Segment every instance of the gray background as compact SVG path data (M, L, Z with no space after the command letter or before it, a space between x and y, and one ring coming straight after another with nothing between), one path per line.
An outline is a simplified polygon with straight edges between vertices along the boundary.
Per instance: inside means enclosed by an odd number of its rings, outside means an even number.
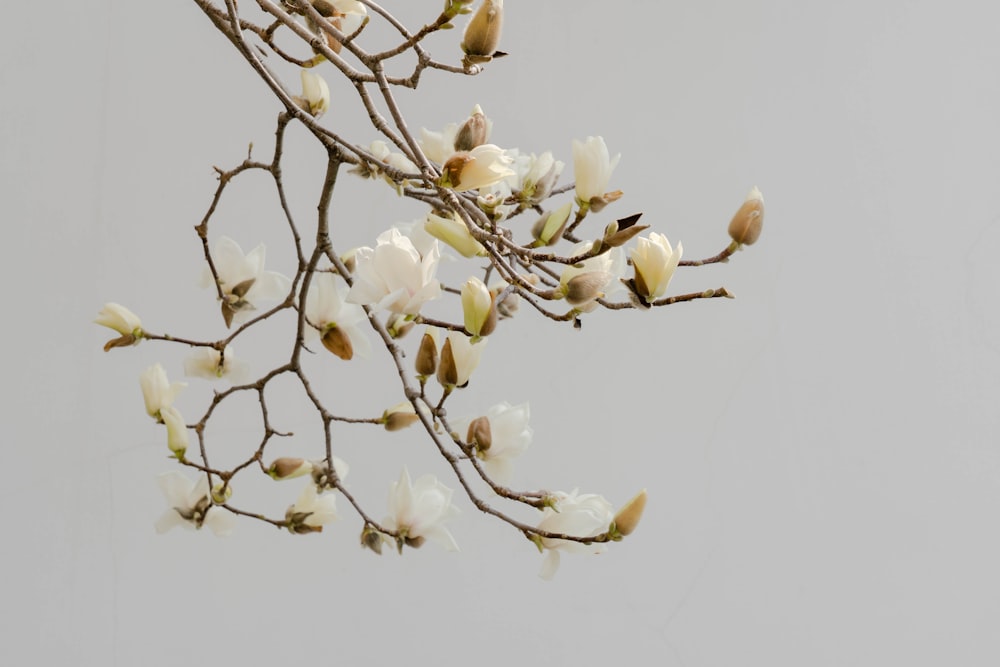
M157 537L151 526L164 507L153 477L166 469L161 431L143 413L137 373L159 359L179 378L182 350L150 344L104 355L105 331L89 323L106 300L128 304L155 330L212 338L221 332L212 295L195 288L200 256L194 231L215 186L210 166L235 166L252 140L261 159L269 152L277 105L193 3L61 2L11 5L0 50L0 186L6 234L0 268L7 295L3 353L4 537L0 663L13 664L146 665L301 662L377 665L430 659L442 665L591 664L612 660L661 665L995 665L1000 658L998 383L1000 366L994 249L1000 241L998 11L982 2L540 2L508 1L505 47L512 55L472 81L430 74L420 96L403 96L415 127L439 128L480 102L494 120L496 143L569 156L569 140L599 133L623 158L611 184L627 193L612 213L642 212L694 259L725 246L725 224L752 184L764 191L768 215L762 241L728 265L679 274L672 291L727 285L738 299L586 319L582 332L545 325L527 311L492 340L475 383L454 407L471 411L500 400L531 401L536 442L517 466L515 484L601 492L618 505L644 486L651 501L639 532L601 557L568 557L551 584L536 578L540 556L512 530L478 515L466 502L453 530L463 551L448 555L434 547L378 558L357 548L358 521L349 512L320 536L296 538L244 521L230 540L179 531ZM444 471L413 437L342 433L354 487L380 517L387 484L406 460L414 473ZM274 269L292 269L262 176L226 199L217 227L249 248L265 239ZM360 184L337 203L344 249L421 212L392 200L363 205L385 189ZM304 226L315 204L317 156L300 131L291 187ZM324 377L330 389L364 386L351 409L377 411L398 399L348 375ZM194 379L178 404L191 421L211 389ZM352 123L352 100L335 85L330 122ZM260 489L279 514L299 486ZM237 412L224 417L231 440L257 433ZM406 2L401 16L430 18L440 3ZM294 424L298 399L289 388L282 418ZM267 336L244 348L265 355L275 347Z

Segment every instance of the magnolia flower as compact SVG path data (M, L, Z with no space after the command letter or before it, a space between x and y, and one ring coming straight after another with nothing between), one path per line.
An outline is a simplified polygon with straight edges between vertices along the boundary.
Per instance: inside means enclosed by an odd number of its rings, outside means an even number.
M239 245L229 237L222 236L217 239L211 254L218 276L219 286L223 295L222 302L222 313L227 326L244 321L259 301L283 299L287 294L291 284L290 279L280 273L264 270L265 247L262 243L245 256ZM206 268L202 278L203 288L212 285L212 273Z
M513 466L513 459L522 454L532 442L533 430L529 425L530 415L529 403L523 403L512 407L508 402L502 402L489 408L485 417L489 425L489 444L484 448L481 442L476 450L476 454L491 477L497 481L504 482L510 478ZM466 420L458 420L453 424L460 435L465 435L473 423ZM467 434L466 441L470 442Z
M235 517L228 512L213 505L207 475L200 475L196 484L180 472L171 471L161 474L158 478L159 485L170 507L156 522L155 527L158 533L163 533L177 526L199 529L205 524L218 536L230 535L235 525Z
M198 347L193 350L184 361L184 371L186 376L214 380L226 378L235 384L243 382L248 377L249 369L247 363L238 358L231 346L226 346L224 353L220 353L217 349L209 347Z
M306 302L307 337L313 339L318 336L329 351L344 360L351 360L355 351L364 358L370 351L370 343L357 325L368 318L364 311L359 305L345 303L347 291L334 274L326 272L317 272L313 276Z
M516 173L508 166L512 161L501 148L493 144L482 144L469 151L464 151L453 154L443 165L441 184L457 191L462 191L482 188L494 184Z
M437 379L444 387L462 387L467 384L472 373L479 364L481 356L488 339L483 338L474 343L468 336L459 332L450 332L442 346L440 360L437 371Z
M170 383L164 369L161 364L157 363L144 371L140 376L140 385L142 389L144 401L147 413L159 422L163 422L162 411L170 407L179 391L186 386L186 383Z
M418 142L426 157L430 160L443 165L456 150L456 141L461 133L463 135L462 142L465 150L487 142L492 129L492 121L486 117L481 107L477 104L473 109L469 117L461 126L456 123L448 123L441 132L433 132L421 127L421 137Z
M429 213L426 218L423 227L427 233L445 243L467 259L476 256L485 256L487 252L483 245L473 237L465 223L458 215L453 213L451 217L444 217Z
M287 509L285 517L286 526L290 532L301 534L322 531L323 526L337 519L336 508L336 495L332 493L319 493L315 484L310 481L303 489L295 503Z
M476 339L489 335L495 330L497 319L497 314L493 304L493 298L489 290L483 282L478 277L471 277L463 286L461 290L461 300L463 308L465 330Z
M173 406L169 406L162 409L160 413L162 420L166 426L168 439L167 443L170 450L178 460L183 461L189 444L189 439L188 430L183 418L179 411Z
M551 152L547 151L539 155L521 156L526 159L516 161L517 181L513 188L520 191L520 197L523 201L534 204L540 203L549 196L565 165L562 161L555 160Z
M610 177L620 158L620 154L611 159L606 145L602 137L588 137L584 143L574 139L572 145L574 164L576 198L581 206L590 205L594 199L600 200L606 194Z
M543 510L542 518L537 526L539 530L578 537L595 537L607 531L615 516L614 508L605 498L596 494L578 494L576 489L570 493L558 492L552 495L554 502ZM539 576L547 580L553 577L560 564L560 551L575 553L603 553L606 549L606 544L602 543L585 544L567 540L541 537L540 546L547 551Z
M440 251L436 244L428 254L422 258L410 240L394 228L378 236L376 248L362 247L356 253L356 266L353 286L347 296L347 302L375 306L400 314L416 315L424 303L440 295L440 284L434 276L440 256Z
M327 84L321 76L313 73L306 69L301 69L301 78L303 93L301 99L306 110L313 116L317 118L329 110L330 98L330 92Z
M117 303L106 303L93 323L107 327L119 333L120 337L107 342L103 348L106 352L115 347L122 347L137 344L143 337L141 319L127 308Z
M588 312L596 308L595 299L612 295L620 286L618 281L625 269L625 259L621 248L612 248L611 250L585 260L575 265L567 265L560 277L560 291L570 305L581 312ZM571 256L576 256L589 252L593 246L593 242L585 242L574 247Z
M391 485L388 502L389 515L384 521L385 526L391 530L398 531L400 536L400 550L403 543L418 548L427 538L436 541L450 551L457 551L458 547L452 535L443 524L460 512L452 503L453 491L441 483L432 475L425 475L418 478L415 483L411 483L408 471L404 466L399 480Z
M633 284L636 293L646 304L664 295L682 255L683 249L682 244L678 242L676 250L672 248L666 236L651 231L648 238L638 237L636 247L629 252L635 272Z

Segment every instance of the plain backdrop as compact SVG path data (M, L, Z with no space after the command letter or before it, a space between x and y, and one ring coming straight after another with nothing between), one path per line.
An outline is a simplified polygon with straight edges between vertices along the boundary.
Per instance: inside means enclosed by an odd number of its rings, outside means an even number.
M997 665L1000 660L1000 405L1000 326L995 249L1000 241L1000 11L986 2L592 2L507 2L506 57L473 79L428 72L420 91L401 96L413 127L441 128L481 104L494 122L494 142L570 159L570 140L600 134L622 159L611 184L627 193L609 215L637 212L694 258L712 255L727 244L725 225L752 185L761 187L768 205L761 242L724 265L678 273L672 292L727 286L738 298L687 304L647 313L594 313L579 332L523 312L494 335L474 382L452 409L466 414L499 401L530 401L536 440L515 470L514 485L600 492L617 505L645 486L651 500L639 531L601 556L567 556L552 583L536 577L541 556L514 531L459 500L458 554L435 546L378 557L357 547L360 522L348 511L321 535L300 538L248 521L229 539L179 530L158 537L151 526L165 507L154 477L168 468L161 430L144 415L137 374L158 360L179 380L184 349L149 343L104 354L108 332L90 323L105 301L128 304L151 330L211 338L223 335L213 296L197 288L200 249L194 231L216 187L212 168L270 154L278 104L193 3L68 2L11 4L0 49L0 183L4 230L3 444L0 663L14 665L343 664L619 664L673 666ZM346 429L337 433L356 493L381 517L388 485L405 461L414 473L448 473L418 437ZM234 184L213 225L248 248L266 241L269 267L290 272L287 235L263 176ZM334 207L342 248L368 243L387 226L422 215L379 185L346 178ZM373 413L397 401L376 359L360 381L327 356L317 375L346 412ZM293 128L287 172L293 208L308 228L321 176L317 150ZM218 437L236 450L259 437L251 403L223 416ZM329 74L335 96L326 122L355 128L356 99ZM260 369L287 349L278 327L246 345ZM275 395L285 429L309 419L292 385ZM298 492L294 482L259 489L261 508L279 515ZM384 4L412 24L434 17L440 0ZM177 404L193 421L212 388L193 379ZM434 56L457 61L456 31L433 41ZM305 425L287 445L289 454L316 442Z

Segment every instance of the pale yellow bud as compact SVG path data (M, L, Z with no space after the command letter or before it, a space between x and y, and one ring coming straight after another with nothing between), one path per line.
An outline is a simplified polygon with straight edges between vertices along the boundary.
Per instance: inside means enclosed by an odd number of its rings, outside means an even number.
M536 221L532 229L532 234L536 240L535 246L552 245L556 243L561 239L570 215L572 208L572 202L567 202L566 204L553 211L546 213Z
M620 535L626 536L632 533L637 526L641 518L646 504L647 496L647 491L643 489L620 509L615 516L614 523L615 528Z
M764 204L762 192L755 186L747 196L745 200L730 222L728 232L731 237L737 244L746 245L751 245L756 242L762 231L762 226L764 215Z

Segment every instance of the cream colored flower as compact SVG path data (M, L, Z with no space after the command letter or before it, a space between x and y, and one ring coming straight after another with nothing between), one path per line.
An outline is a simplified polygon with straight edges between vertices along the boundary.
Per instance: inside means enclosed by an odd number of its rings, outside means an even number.
M313 276L306 302L306 338L314 340L318 337L329 351L344 360L350 360L356 351L361 357L367 357L371 349L370 342L360 329L359 324L367 321L367 315L359 305L346 302L347 288L334 274L327 272L317 272Z
M432 475L421 476L412 484L407 470L404 466L399 480L391 485L388 503L389 515L384 522L387 528L399 532L402 541L411 546L419 547L426 538L436 541L450 551L457 551L458 547L453 537L444 524L460 512L452 503L453 491L440 482Z
M607 147L602 137L589 137L583 142L574 139L572 143L574 166L574 174L576 181L576 198L582 205L590 203L592 199L603 197L607 192L610 177L620 158L620 154L610 159Z
M187 383L169 383L165 370L161 364L157 363L144 371L140 376L140 385L142 390L146 410L148 414L159 422L163 421L161 412L172 405L174 400L181 389L185 387Z
M683 251L682 244L678 243L676 249L672 248L666 236L651 231L648 238L639 237L635 248L629 251L635 273L634 286L636 294L648 304L664 295L681 258Z
M154 526L159 534L178 526L190 529L199 529L203 526L207 526L218 536L230 535L235 526L235 517L229 512L214 505L210 493L208 478L205 474L200 474L196 484L180 472L172 471L161 474L158 478L159 485L170 507L159 519Z
M537 528L543 531L577 537L596 537L607 531L615 516L614 508L605 498L596 494L580 494L575 490L570 493L557 492L553 495L554 501L553 506L546 507ZM606 543L593 543L589 545L574 541L552 538L542 538L541 545L547 552L539 576L547 580L553 577L560 564L560 551L575 553L603 553L606 549Z
M305 102L305 105L311 115L317 118L329 110L330 102L330 92L328 86L323 77L306 69L301 69L301 79L303 92L302 97Z
M461 300L463 308L465 330L476 339L490 335L496 327L497 317L496 310L493 306L493 299L489 290L483 282L478 277L471 277L463 286L461 290Z
M469 151L463 151L453 154L444 164L441 184L457 191L463 191L484 188L517 174L508 166L512 161L501 148L493 144L482 144Z
M240 246L231 238L223 236L217 239L211 253L218 276L219 284L222 294L222 313L227 326L245 321L260 301L283 299L287 294L291 285L290 279L280 273L263 270L266 250L264 244L260 244L248 254L244 254ZM213 281L211 272L206 268L202 277L202 287L212 286Z
M425 302L438 297L440 293L440 284L435 275L441 252L436 243L428 254L422 257L410 240L394 228L378 236L376 248L364 247L357 250L354 283L346 298L346 302L374 306L399 314L416 315Z
M210 347L197 347L188 355L184 362L185 375L210 380L227 379L236 385L245 381L249 373L249 367L243 360L239 359L231 346L226 346L224 353Z
M332 492L319 493L314 483L310 481L303 489L295 503L287 509L285 517L287 527L290 532L301 534L322 531L323 526L337 519L336 506L336 494Z
M487 252L484 246L474 238L465 223L455 214L450 217L444 217L428 213L423 226L424 230L432 236L445 243L467 259L476 256L485 256Z

